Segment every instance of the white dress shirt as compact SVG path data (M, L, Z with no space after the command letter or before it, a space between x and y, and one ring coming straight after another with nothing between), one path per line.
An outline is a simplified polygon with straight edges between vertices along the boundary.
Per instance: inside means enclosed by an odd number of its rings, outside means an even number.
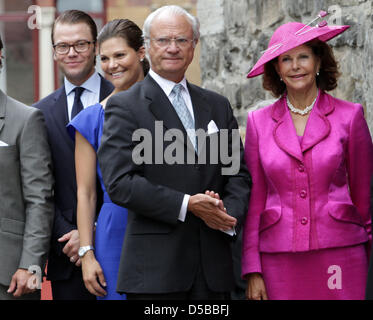
M81 101L84 108L95 104L99 102L100 96L101 79L98 73L95 71L92 76L83 83L80 87L85 89L81 96ZM68 81L65 76L64 80L66 96L67 96L67 102L69 121L71 121L71 116L74 100L75 95L75 91L73 91L76 87L75 85Z

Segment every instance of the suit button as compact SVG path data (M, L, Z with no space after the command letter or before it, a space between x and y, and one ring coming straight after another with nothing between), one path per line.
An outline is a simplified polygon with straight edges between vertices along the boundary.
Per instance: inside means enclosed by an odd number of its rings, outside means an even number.
M301 224L306 225L308 222L308 218L307 217L303 217L301 220Z
M299 172L304 172L305 171L303 163L300 163L298 167Z
M300 193L300 197L302 198L306 198L307 196L307 191L306 190L302 190Z

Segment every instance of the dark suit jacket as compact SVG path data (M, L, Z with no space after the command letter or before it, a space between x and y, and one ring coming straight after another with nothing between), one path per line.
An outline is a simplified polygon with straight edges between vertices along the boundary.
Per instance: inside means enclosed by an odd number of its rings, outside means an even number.
M163 152L171 142L155 146L155 121L163 121L163 129L179 129L186 138L186 132L172 105L158 84L149 75L141 82L136 84L127 91L117 94L110 99L105 111L104 131L98 157L106 188L113 202L127 208L129 213L126 234L123 246L118 278L117 291L129 293L159 293L184 292L191 288L199 265L201 264L209 287L212 291L223 292L230 291L234 285L230 244L232 237L220 231L213 230L191 212L187 212L185 222L180 222L178 218L185 194L203 193L207 190L213 190L221 195L228 213L238 219L240 225L248 207L250 177L243 161L243 150L241 142L238 148L239 173L231 176L222 176L221 171L223 165L220 161L217 165L203 164L151 164L136 165L132 159L132 152L139 144L132 141L134 131L141 128L150 131L152 138L152 153L153 163L156 150ZM196 127L206 130L209 123L213 119L219 129L237 129L238 127L227 99L213 92L188 84L194 111ZM195 156L193 146L181 142L185 157L189 151ZM210 155L208 148L205 156L208 160ZM177 138L173 143L180 143ZM220 133L215 133L219 139Z
M77 204L75 167L74 152L74 143L67 132L66 125L68 124L67 101L64 85L57 90L34 105L34 107L38 108L43 111L47 128L50 147L51 147L55 181L55 214L50 255L49 253L47 275L49 280L63 280L69 278L74 266L62 251L64 244L59 243L57 239L69 232L77 228L76 211ZM107 97L113 90L112 84L103 78L101 78L100 101Z

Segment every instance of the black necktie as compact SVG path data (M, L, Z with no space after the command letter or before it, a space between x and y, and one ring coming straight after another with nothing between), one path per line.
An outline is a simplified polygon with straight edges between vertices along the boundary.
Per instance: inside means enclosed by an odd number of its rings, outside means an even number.
M74 102L73 104L71 116L71 120L81 111L83 110L83 105L80 98L82 94L85 89L81 87L77 87L74 89L75 93Z

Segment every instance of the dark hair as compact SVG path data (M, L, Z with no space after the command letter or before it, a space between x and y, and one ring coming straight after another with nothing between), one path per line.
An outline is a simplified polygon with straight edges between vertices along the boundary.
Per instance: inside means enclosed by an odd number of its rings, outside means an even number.
M92 18L91 16L84 12L79 10L68 10L61 13L54 22L51 35L52 43L54 46L54 33L55 27L58 23L65 24L73 24L84 23L88 25L91 31L91 33L93 41L97 41L97 28L96 24Z
M316 77L316 81L318 88L325 91L329 91L335 89L337 86L337 79L340 75L338 69L338 65L336 61L331 47L325 42L315 39L304 44L312 49L313 53L320 59L320 65L319 76ZM271 92L276 97L281 96L286 90L286 86L284 82L280 80L280 78L275 69L275 64L277 63L278 57L264 64L263 88Z
M0 35L0 50L3 49L3 43Z
M142 36L142 30L132 21L128 19L116 19L109 22L103 27L98 36L97 40L99 47L105 41L114 37L119 37L124 39L129 46L137 52L144 44L144 40ZM148 61L145 57L142 62L143 70L145 76L148 72L150 67Z

